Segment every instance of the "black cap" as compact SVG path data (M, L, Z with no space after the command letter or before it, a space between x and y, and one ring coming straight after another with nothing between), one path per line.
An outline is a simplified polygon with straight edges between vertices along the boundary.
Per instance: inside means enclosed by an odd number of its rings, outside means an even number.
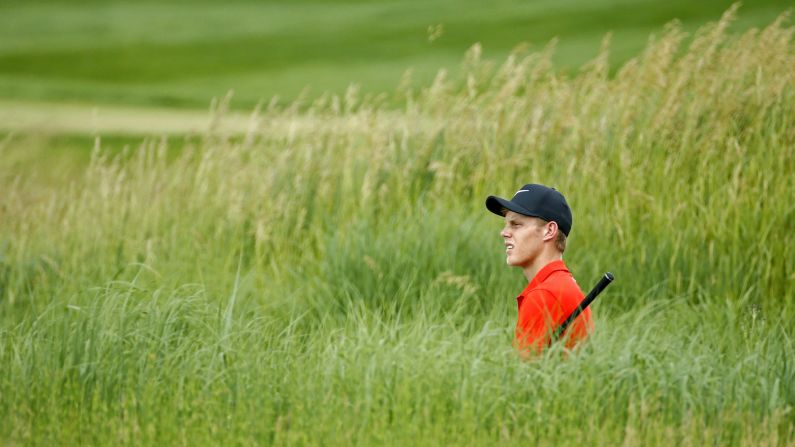
M560 192L553 188L538 184L526 184L516 192L510 201L496 196L489 196L486 200L486 206L488 210L503 217L503 208L523 215L540 218L549 221L555 221L562 232L568 237L573 221L571 210L564 197Z

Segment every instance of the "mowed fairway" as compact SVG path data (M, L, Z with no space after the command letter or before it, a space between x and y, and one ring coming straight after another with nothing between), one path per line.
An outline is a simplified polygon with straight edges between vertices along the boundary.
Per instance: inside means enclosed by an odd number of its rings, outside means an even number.
M6 129L0 153L0 445L661 445L795 445L795 40L795 29L783 16L741 33L731 10L722 19L688 34L682 27L653 28L657 37L619 65L605 53L591 53L582 69L566 71L550 53L531 52L493 62L476 47L455 57L458 72L380 95L356 89L295 102L270 102L249 117L217 101L208 114L184 110L171 114L162 104L201 104L208 89L197 84L164 99L149 90L162 78L145 71L192 66L177 53L152 52L154 63L134 77L124 59L62 56L87 37L62 33L62 47L16 70L41 71L2 75L20 82L4 120L29 122L49 108L43 131ZM511 347L517 295L527 283L519 271L506 267L500 219L484 210L487 194L509 196L524 182L543 182L564 191L575 213L565 260L586 291L608 269L617 279L593 306L596 330L580 348L565 352L560 344L526 362ZM143 3L135 8L162 8L153 16L121 14L119 23L169 28L174 49L198 31L170 20L166 4ZM114 3L83 3L59 10L65 24L88 20L89 12L133 8ZM331 4L316 3L313 11L350 17L386 6L367 3L348 4L348 15ZM228 6L206 32L233 35L259 23L252 12L234 28L222 26ZM91 77L80 61L124 67L113 81ZM107 111L101 118L59 101L79 92L85 105ZM635 6L618 4L597 21L609 21L625 8L644 24ZM19 12L40 7L17 2L2 4ZM59 31L39 25L40 39ZM20 51L2 61L42 54ZM292 29L287 14L272 23ZM278 11L300 16L298 4ZM142 138L147 127L166 136ZM215 57L234 57L228 46ZM121 39L123 25L109 33Z
M0 1L0 98L176 106L206 107L212 97L220 97L234 89L236 106L248 107L277 95L288 102L304 91L313 98L325 91L341 93L353 82L367 92L392 92L409 68L417 85L429 82L441 67L457 73L462 53L479 41L487 58L501 59L521 43L537 51L558 37L554 59L559 69L573 70L594 57L605 34L613 33L611 63L616 67L643 49L650 35L671 20L679 19L687 31L716 18L732 4L724 0L663 2L627 0L460 1L344 2L320 1L263 2L234 0L225 2L185 1L46 1L28 2ZM755 0L743 6L735 31L768 23L794 2L778 0Z

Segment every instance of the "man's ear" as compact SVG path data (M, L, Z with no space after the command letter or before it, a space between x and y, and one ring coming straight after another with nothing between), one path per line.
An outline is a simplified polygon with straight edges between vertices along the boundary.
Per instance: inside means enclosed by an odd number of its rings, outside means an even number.
M558 224L554 221L548 221L545 226L543 238L544 241L550 240L554 240L557 236L557 232L559 231Z

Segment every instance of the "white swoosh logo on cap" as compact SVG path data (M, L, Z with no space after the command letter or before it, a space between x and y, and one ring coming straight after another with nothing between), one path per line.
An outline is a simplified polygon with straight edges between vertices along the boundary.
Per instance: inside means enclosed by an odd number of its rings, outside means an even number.
M514 195L514 197L520 193L523 192L529 192L529 190L521 190L517 191Z

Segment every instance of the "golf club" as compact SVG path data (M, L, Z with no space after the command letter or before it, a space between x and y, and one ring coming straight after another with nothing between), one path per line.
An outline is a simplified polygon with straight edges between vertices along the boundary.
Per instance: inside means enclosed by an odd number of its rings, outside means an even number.
M563 322L555 331L552 336L550 341L550 345L559 339L563 333L567 328L596 298L614 279L613 273L606 272L602 278L581 302L578 306Z

